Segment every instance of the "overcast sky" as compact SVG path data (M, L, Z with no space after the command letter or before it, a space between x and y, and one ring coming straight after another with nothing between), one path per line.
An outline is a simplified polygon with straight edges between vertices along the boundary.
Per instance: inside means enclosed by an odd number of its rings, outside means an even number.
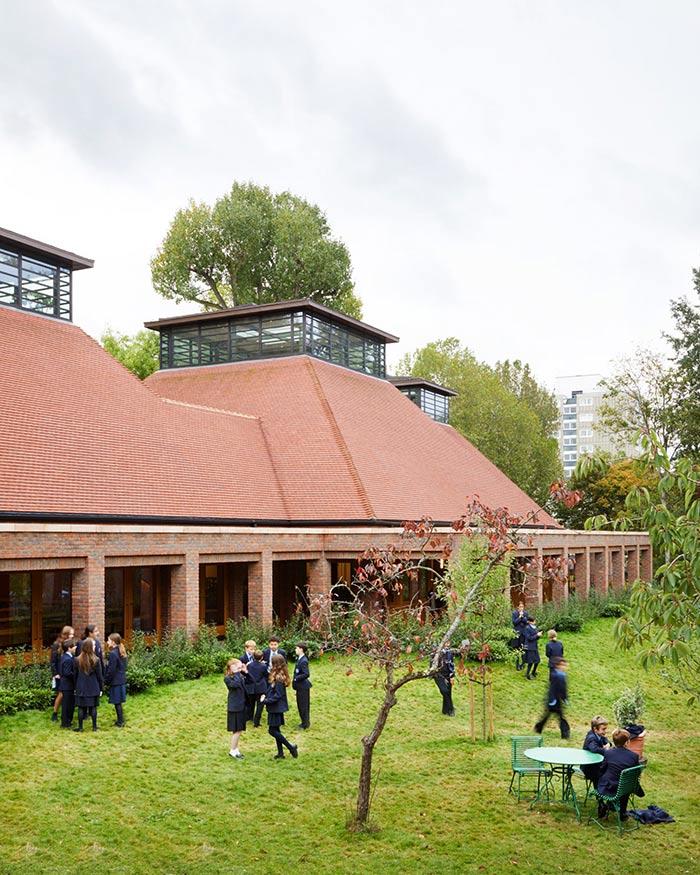
M231 0L103 0L99 3L4 0L0 25L0 225L96 259L96 267L75 277L75 321L96 337L107 327L133 333L144 321L194 308L161 300L151 289L149 263L176 209L193 199L212 202L237 179L289 190L319 204L350 251L366 321L401 336L388 361L433 339L455 335L486 362L518 357L531 363L542 382L562 374L604 372L611 357L654 343L669 324L669 300L691 292L691 267L700 265L700 52L700 3L671 1L516 2L235 2Z

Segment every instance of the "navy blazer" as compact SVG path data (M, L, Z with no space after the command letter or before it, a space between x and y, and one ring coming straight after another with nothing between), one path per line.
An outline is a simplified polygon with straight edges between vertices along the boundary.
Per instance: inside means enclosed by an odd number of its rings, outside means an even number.
M105 683L111 686L117 686L126 684L126 672L129 658L120 656L119 649L115 647L109 653L108 658L108 662L105 675Z
M550 668L554 668L553 659L563 657L564 652L563 643L557 640L553 641L548 641L545 648L545 654L548 659Z
M256 695L265 694L267 689L268 668L266 662L254 660L248 663L247 670L246 684L248 693Z
M639 764L639 758L637 754L626 748L613 747L602 752L604 759L597 789L599 793L613 797L616 794L621 771Z
M101 644L98 639L93 639L94 649L94 653L98 658L100 662L103 662L103 652ZM75 656L78 657L81 651L84 639L77 642Z
M525 651L538 652L538 643L539 637L538 630L536 626L527 625L523 632L525 643Z
M76 657L74 661L76 674L75 689L76 696L86 697L98 697L102 691L104 686L102 663L100 659L97 660L94 670L87 674L81 671Z
M250 654L245 650L240 659L241 662L246 665L254 661L253 654Z
M286 652L280 648L275 652L273 653L269 647L263 651L263 661L267 664L269 669L271 666L270 660L272 655L279 655L283 657L286 662L287 658Z
M75 688L76 665L74 657L66 651L61 658L60 669L59 691L64 692L73 692Z
M528 620L528 615L526 611L524 611L522 617L519 616L519 610L512 610L512 624L513 628L517 633L522 634L527 624Z
M228 689L228 695L227 710L231 712L240 712L245 710L245 679L241 672L224 676L224 681Z
M55 677L61 674L61 667L60 669L63 653L61 642L55 642L51 645L50 656L50 664L52 677Z
M567 681L566 674L559 670L555 670L550 674L547 703L551 707L562 706L566 701L568 697L567 692Z
M285 684L279 681L274 684L268 683L267 690L265 696L265 704L269 713L283 713L289 710Z
M583 749L593 753L604 755L607 748L608 740L605 736L599 736L591 729L584 738ZM602 761L601 763L582 765L581 770L587 779L597 782L603 767Z
M299 657L295 665L292 685L294 690L303 689L309 689L313 686L310 680L309 664L308 657L304 654Z

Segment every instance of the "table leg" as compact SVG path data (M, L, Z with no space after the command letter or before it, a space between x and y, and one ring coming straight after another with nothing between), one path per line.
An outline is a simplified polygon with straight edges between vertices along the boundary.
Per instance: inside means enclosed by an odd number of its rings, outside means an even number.
M581 817L577 797L573 783L572 778L574 770L573 766L565 766L563 772L563 778L565 781L565 790L563 794L564 801L570 802L575 811L577 819L580 823Z

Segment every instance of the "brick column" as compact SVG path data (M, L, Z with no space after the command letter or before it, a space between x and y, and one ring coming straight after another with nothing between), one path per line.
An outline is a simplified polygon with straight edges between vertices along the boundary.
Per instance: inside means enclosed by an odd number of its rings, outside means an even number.
M309 603L311 607L311 614L314 614L314 599L320 596L329 596L332 587L331 572L331 562L323 558L320 559L307 561L307 587Z
M624 586L624 579L623 556L624 547L621 546L616 548L611 548L609 552L609 578L610 584L614 590L621 590Z
M528 557L528 560L535 560L535 567L531 570L525 572L524 579L524 586L523 601L526 607L538 606L542 604L543 600L542 583L542 551L539 547L535 557Z
M562 602L568 600L568 566L562 565L562 573L563 577L555 576L552 580L552 600L555 602ZM568 552L567 548L563 548L562 553L562 561L568 563Z
M635 546L629 549L627 559L627 575L626 579L628 582L632 582L640 578L640 551L638 546Z
M72 623L78 636L82 638L84 627L91 623L97 625L101 633L104 634L105 612L105 571L104 556L100 554L87 555L85 567L74 573L72 577Z
M271 550L263 550L259 560L248 564L248 611L250 619L260 622L267 626L272 626L273 606L273 567Z
M244 615L244 596L245 590L248 585L248 564L234 563L231 570L230 611L233 618L240 620Z
M574 571L576 587L576 593L579 598L588 599L590 588L590 548L586 547L583 552L577 553L575 557L575 567Z
M639 573L640 579L647 581L651 581L653 576L652 555L651 547L640 548L640 569Z
M199 608L199 553L187 553L183 558L183 562L173 567L171 575L171 585L169 627L174 628L184 628L190 633L195 633L200 623Z
M591 550L591 568L590 577L591 587L597 595L602 596L607 595L608 585L607 560L607 548L604 547L599 550Z

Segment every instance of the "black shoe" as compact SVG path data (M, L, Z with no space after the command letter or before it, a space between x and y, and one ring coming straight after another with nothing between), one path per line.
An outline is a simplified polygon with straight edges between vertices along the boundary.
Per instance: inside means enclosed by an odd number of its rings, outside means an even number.
M120 728L124 728L125 724L125 722L120 722L118 721L114 723L114 726Z
M277 759L284 759L285 757L286 756L282 753L283 754L277 754L272 758Z
M293 758L298 758L298 747L294 744L290 749L290 753Z
M516 664L516 670L518 671L522 670L524 666L521 664Z
M92 729L93 732L97 732L98 731L98 727L97 726L93 726Z
M630 816L629 814L625 813L621 814L620 815L620 819L621 821L625 821L629 820Z
M54 712L52 713L51 722L57 722L58 720L58 716L57 712Z
M261 723L254 723L253 726L253 728L260 728Z
M77 732L83 732L83 728L81 727L76 727L72 729L74 730L72 731Z
M299 724L296 728L300 730L304 730L308 727L303 724Z

